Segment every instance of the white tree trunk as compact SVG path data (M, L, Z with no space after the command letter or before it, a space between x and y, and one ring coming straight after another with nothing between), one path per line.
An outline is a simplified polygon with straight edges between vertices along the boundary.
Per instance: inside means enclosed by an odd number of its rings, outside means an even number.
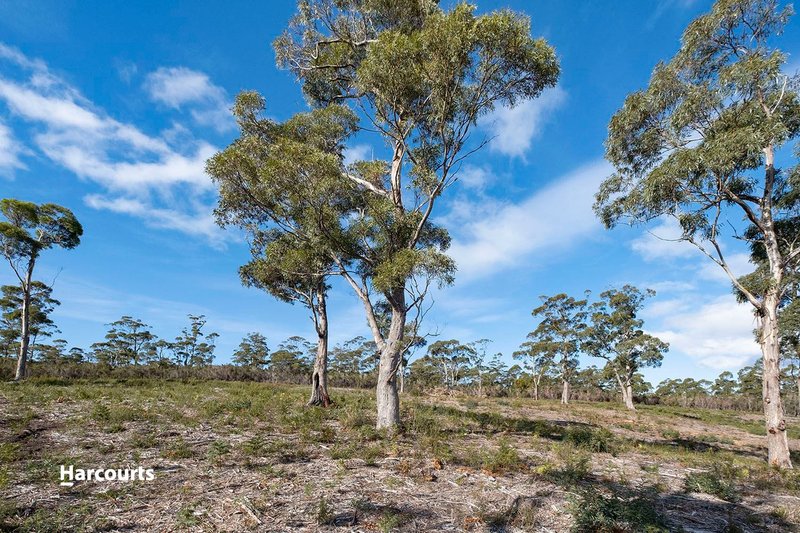
M20 345L14 381L19 381L25 378L27 374L27 362L30 339L30 308L32 275L34 267L34 260L30 260L28 265L24 282L21 284L22 292L21 327L21 332Z
M385 345L381 351L379 365L378 380L376 389L377 415L376 428L394 432L399 428L400 420L399 397L397 387L397 372L402 361L403 335L406 318L405 301L402 290L396 292L392 304L392 313L389 331L385 339Z
M324 291L321 291L317 296L318 300L317 305L316 324L315 324L318 336L317 350L312 375L311 394L308 405L320 405L327 407L331 404L327 388L328 335L328 324L326 302Z
M780 348L777 311L778 303L777 289L770 289L764 303L760 340L763 358L763 401L767 432L768 460L770 465L780 468L792 468L784 411L782 404L780 392Z
M570 385L568 380L564 379L562 389L561 404L566 405L569 403L570 395Z

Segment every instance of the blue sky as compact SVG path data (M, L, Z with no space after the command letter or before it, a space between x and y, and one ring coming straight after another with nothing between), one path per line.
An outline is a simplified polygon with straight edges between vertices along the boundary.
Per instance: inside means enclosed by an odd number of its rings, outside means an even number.
M85 238L75 251L49 251L40 261L37 278L55 283L54 295L63 302L53 316L70 345L86 346L102 338L107 324L126 313L143 319L159 335L173 339L191 313L207 315L209 328L220 333L216 361L224 362L247 331L264 332L273 347L290 335L314 336L306 311L241 286L236 269L249 257L245 241L234 232L220 230L213 223L214 187L203 171L204 160L235 138L235 129L227 109L237 91L255 89L266 95L269 115L283 119L306 107L299 89L289 73L276 69L271 44L295 10L292 2L101 2L8 0L0 4L0 196L70 206L85 226ZM480 12L509 6L532 17L533 35L544 36L556 49L564 72L557 88L512 109L501 108L481 120L475 135L493 139L463 167L461 180L438 206L435 218L451 230L459 271L455 285L438 292L426 325L442 338L493 339L492 350L509 356L534 326L530 312L541 294L596 292L629 282L658 291L643 313L648 329L673 345L661 368L645 371L653 383L668 377L708 378L751 362L759 354L751 333L754 323L748 307L736 305L724 274L689 246L660 240L676 231L667 221L646 228L603 230L591 211L592 194L610 170L602 155L607 123L628 92L644 87L655 64L674 55L684 26L712 4L704 0L547 1L535 2L479 2ZM346 286L337 282L330 301L332 341L368 334L361 306ZM351 157L386 157L384 148L355 142L349 149ZM745 252L730 242L726 249L734 269L743 274L748 268ZM798 48L800 36L793 20L780 42L788 53ZM0 268L0 283L12 283L10 268Z

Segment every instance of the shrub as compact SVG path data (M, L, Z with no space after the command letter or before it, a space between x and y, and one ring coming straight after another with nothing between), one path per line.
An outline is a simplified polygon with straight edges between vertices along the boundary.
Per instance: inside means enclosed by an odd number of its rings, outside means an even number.
M548 471L551 476L556 478L556 480L572 484L584 479L589 475L591 468L591 454L587 450L577 447L570 443L563 443L554 447L556 455L560 462L560 469Z
M482 467L492 473L501 473L524 468L525 463L516 450L506 439L499 440L499 446L496 450L485 452L483 456Z
M578 426L570 428L565 432L563 441L596 453L612 453L615 447L614 438L612 433L605 428L592 429L592 428Z
M652 491L648 490L638 494L628 494L622 495L613 493L606 495L593 488L589 488L582 491L569 508L574 520L572 531L576 533L589 531L610 532L653 533L668 532L665 523L655 507Z

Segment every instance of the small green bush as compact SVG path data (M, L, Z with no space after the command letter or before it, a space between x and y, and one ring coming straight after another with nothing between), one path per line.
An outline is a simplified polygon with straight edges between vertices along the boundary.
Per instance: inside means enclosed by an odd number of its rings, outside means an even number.
M666 533L668 530L663 519L657 511L654 502L654 497L650 491L622 495L613 493L608 495L604 494L593 488L589 488L582 491L578 497L574 499L569 509L574 518L574 524L572 529L573 533L594 532Z

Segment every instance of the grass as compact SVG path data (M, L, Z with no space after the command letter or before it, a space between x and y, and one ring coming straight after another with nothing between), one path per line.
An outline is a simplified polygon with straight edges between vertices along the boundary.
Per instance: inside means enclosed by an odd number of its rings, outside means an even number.
M404 397L402 404L403 432L391 436L375 430L374 397L369 391L335 390L332 408L305 407L306 387L249 383L185 381L112 380L84 381L35 380L17 385L0 384L0 395L6 407L0 418L0 531L54 531L59 523L72 530L103 528L105 509L114 508L123 514L138 506L160 505L167 529L223 528L231 524L209 525L215 516L244 516L227 495L248 496L264 524L275 512L283 522L269 526L286 530L334 525L345 500L362 502L345 506L361 528L383 531L404 531L413 521L421 530L481 523L495 527L587 531L665 531L664 518L655 489L688 498L697 493L712 494L735 508L740 520L746 520L748 498L766 498L771 494L800 495L800 473L775 471L767 467L760 448L742 448L738 429L760 436L762 429L748 414L642 405L634 416L613 404L578 403L568 407L523 399ZM159 467L156 484L109 487L85 484L61 491L62 498L40 497L41 508L16 495L21 486L43 496L56 490L59 464L93 466L101 463L110 467L140 464ZM784 503L767 510L759 520L775 524L796 519ZM306 509L297 517L280 515L283 509ZM509 494L523 494L523 499L510 506ZM405 504L415 497L423 498L416 509ZM551 509L570 508L570 516L555 514ZM541 502L528 495L542 489Z

